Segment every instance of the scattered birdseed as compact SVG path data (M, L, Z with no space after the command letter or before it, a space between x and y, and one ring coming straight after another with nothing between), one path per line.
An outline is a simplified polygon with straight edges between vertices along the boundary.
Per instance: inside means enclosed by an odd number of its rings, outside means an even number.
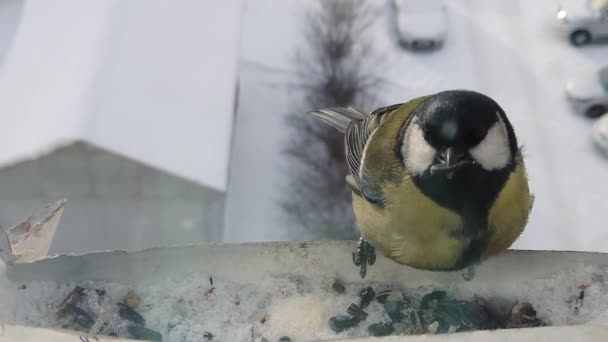
M411 288L404 284L357 281L352 283L341 282L345 292L339 295L333 287L336 278L292 277L288 275L269 275L255 284L243 284L215 278L210 288L210 275L193 273L179 278L168 278L135 287L109 281L45 282L34 281L16 284L5 283L0 285L12 298L0 312L0 320L23 325L70 329L88 333L93 329L100 335L173 341L202 341L205 331L214 334L213 341L253 342L278 341L281 336L289 336L293 341L322 340L350 337L453 332L476 330L579 324L598 319L608 306L608 267L582 265L577 268L561 271L542 279L503 284L498 288L475 286L465 282L453 284L448 288L425 286ZM126 295L131 290L142 300L136 311L126 305ZM236 299L241 305L234 305Z
M339 333L348 329L358 326L360 322L359 318L351 316L339 316L337 317L331 317L329 321L329 325L334 332Z
M125 304L119 303L118 304L119 308L120 307L119 311L119 315L120 317L138 325L145 325L145 319L138 313Z
M360 304L358 305L362 308L363 308L367 307L372 301L374 299L374 295L375 295L374 291L371 287L367 287L363 289L362 289L359 295L360 299Z
M140 305L141 301L140 297L139 297L135 291L131 290L126 294L124 302L129 308L134 309L138 307Z
M377 323L373 324L368 327L369 334L372 336L387 336L392 334L395 330L392 322L388 322L384 323Z
M261 311L254 311L247 319L247 321L250 323L258 322L263 324L267 321L268 317L268 313Z
M362 321L363 320L365 320L367 318L368 314L355 304L354 303L350 305L347 310L347 313L354 317L355 317Z
M130 335L134 338L140 340L159 342L162 342L163 339L161 334L158 332L144 327L136 326L131 326L127 328Z
M343 284L338 280L337 280L333 283L332 287L337 293L342 294L344 293L346 289L345 288Z

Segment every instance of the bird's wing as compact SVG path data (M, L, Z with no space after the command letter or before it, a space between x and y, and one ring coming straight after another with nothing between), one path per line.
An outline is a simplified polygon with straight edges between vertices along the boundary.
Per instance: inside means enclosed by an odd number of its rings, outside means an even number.
M351 107L343 108L331 108L313 111L309 113L331 125L340 131L345 133L345 148L347 165L349 173L346 178L347 183L355 193L373 203L381 203L382 199L382 194L378 187L365 184L363 175L369 174L363 166L364 151L372 134L380 125L385 120L397 109L404 104L395 104L393 105L379 108L369 113L365 113L356 109Z
M359 121L352 121L345 131L345 139L346 159L348 167L349 174L353 176L356 181L359 181L360 168L364 149L371 134L376 127L373 126L374 117L368 117L367 119Z
M345 132L349 125L353 122L364 120L369 118L370 114L360 111L352 107L343 108L339 107L325 109L312 111L308 113L315 116L322 121L329 124L341 132Z
M385 114L389 113L402 106L402 103L380 108L375 110L366 118L362 120L352 120L346 129L345 136L346 159L349 172L349 176L347 176L347 183L350 185L354 192L366 198L371 202L376 202L380 200L378 196L367 190L361 176L366 171L361 169L364 151L371 135L382 122L386 116Z
M399 108L405 104L403 103L398 103L400 104L395 104L388 106L379 108L371 112L370 115L373 116L383 117L384 114L391 112Z

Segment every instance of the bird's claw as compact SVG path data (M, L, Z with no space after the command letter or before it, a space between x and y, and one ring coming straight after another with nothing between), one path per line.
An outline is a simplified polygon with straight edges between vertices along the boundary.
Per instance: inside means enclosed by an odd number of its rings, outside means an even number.
M462 275L463 279L467 281L471 281L475 276L475 267L471 265L472 266L468 266L466 270Z
M365 278L367 273L367 265L373 265L376 260L375 248L370 244L362 237L361 237L357 245L357 249L352 255L353 259L353 263L360 268L360 274L362 278Z

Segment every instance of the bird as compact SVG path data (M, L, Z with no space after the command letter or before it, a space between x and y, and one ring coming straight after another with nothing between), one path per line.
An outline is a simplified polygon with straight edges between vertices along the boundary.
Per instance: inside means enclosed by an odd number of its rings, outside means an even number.
M346 182L352 191L352 205L356 221L361 235L353 256L353 263L360 268L360 277L365 278L368 266L375 263L377 249L384 256L400 264L423 270L438 271L455 271L467 268L469 281L474 274L473 267L490 257L501 254L511 246L525 229L534 203L534 196L530 191L522 148L518 144L515 132L504 110L491 97L475 91L456 89L438 92L367 112L350 107L339 107L310 111L314 116L344 133L347 170Z

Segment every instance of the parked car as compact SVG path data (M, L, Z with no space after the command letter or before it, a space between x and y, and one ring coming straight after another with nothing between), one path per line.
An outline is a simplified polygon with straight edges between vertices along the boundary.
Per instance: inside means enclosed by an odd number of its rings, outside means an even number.
M391 0L391 7L394 18L395 27L398 38L399 44L404 47L414 50L427 50L441 47L444 43L447 32L447 12L446 8L440 1L434 0Z
M556 14L556 19L561 30L568 38L573 46L581 46L586 45L593 41L598 41L605 39L608 43L608 0L583 0L573 1L571 0L560 5Z
M565 88L567 98L571 103L573 108L576 112L591 118L596 118L601 116L608 111L608 64L597 71L584 73L568 81Z
M604 116L596 121L593 126L592 135L595 144L600 150L602 152L608 157L608 115L604 115Z

